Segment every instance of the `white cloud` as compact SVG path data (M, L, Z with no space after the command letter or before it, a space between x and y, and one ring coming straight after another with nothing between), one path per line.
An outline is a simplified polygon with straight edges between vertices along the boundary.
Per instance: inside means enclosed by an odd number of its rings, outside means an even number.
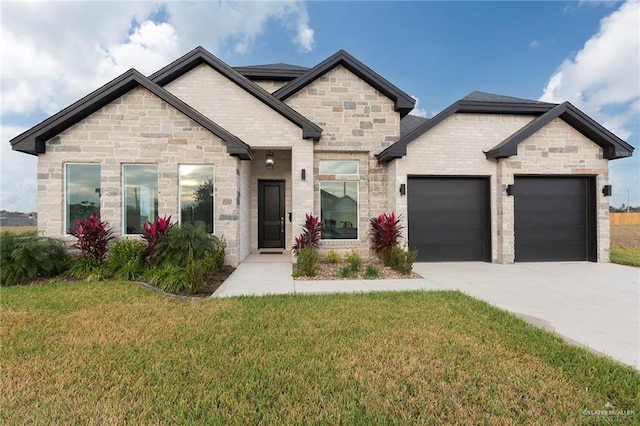
M562 102L568 100L600 121L614 123L617 127L611 131L625 132L624 126L628 124L628 120L621 122L619 112L621 106L628 110L640 99L640 2L628 1L617 10L601 20L599 32L589 39L575 56L564 61L549 81L540 100L550 102ZM609 108L615 108L617 118L610 117ZM628 119L632 119L633 115L628 115Z
M200 44L215 53L230 45L236 53L246 53L252 49L255 41L273 19L285 30L295 33L294 40L304 52L312 49L314 38L304 3L295 0L272 2L169 2L162 4L150 2L17 2L3 3L0 26L0 60L3 66L1 80L2 114L54 113L132 67L148 75ZM160 10L164 10L165 22L154 22L149 18Z
M540 100L557 103L569 101L584 111L618 136L627 141L635 140L637 145L640 120L640 2L631 0L623 4L616 10L601 20L598 33L591 37L574 56L566 59L548 81ZM640 205L640 156L637 149L635 155L629 159L617 160L610 163L610 180L614 188L610 203L617 206L626 201L626 190L630 189L631 205Z
M534 40L530 42L529 45L530 48L535 49L539 47L540 46L540 42L536 40Z
M426 110L422 108L419 108L419 103L420 101L418 97L411 95L412 98L416 100L414 108L411 112L411 115L419 116L421 117L428 118L428 114Z
M29 212L36 211L37 205L36 157L13 151L9 142L10 139L26 130L25 128L2 126L0 130L1 139L0 154L1 159L0 176L0 209L12 211Z

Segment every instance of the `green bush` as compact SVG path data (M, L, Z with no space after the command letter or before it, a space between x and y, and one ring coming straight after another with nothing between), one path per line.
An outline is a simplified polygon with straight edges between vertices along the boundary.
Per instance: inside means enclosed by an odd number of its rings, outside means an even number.
M81 256L77 256L72 260L71 265L66 275L72 278L81 279L88 281L100 281L109 278L111 275L107 267L94 258L86 258Z
M218 253L223 253L222 258L222 263L224 260L224 250L218 250L216 253L207 253L203 259L191 261L187 266L185 270L185 277L184 290L190 294L194 294L204 287L206 284L208 279L218 271L222 265L220 262L221 257Z
M353 273L353 272L350 266L345 266L340 269L340 274L341 278L348 278L352 277Z
M378 268L372 265L368 265L365 271L364 276L365 279L374 279L378 278L379 274Z
M356 274L359 270L360 267L362 263L362 261L358 253L354 250L350 251L352 252L346 254L345 257L353 273Z
M179 293L185 288L186 276L185 268L170 264L167 264L163 266L151 269L145 276L146 280L169 293Z
M297 272L303 276L308 276L310 277L315 276L317 268L319 264L319 256L317 251L315 248L307 246L299 250L297 260Z
M332 249L333 250L330 250L326 256L326 262L331 264L335 264L339 263L342 259L339 253Z
M0 236L0 285L5 286L13 285L39 278L56 276L64 272L69 266L70 258L63 243L56 239L36 236L35 232L18 236L4 231Z
M170 229L166 236L161 237L156 244L156 254L154 263L157 265L163 265L168 264L185 267L193 260L199 260L205 257L206 253L215 253L222 249L222 262L224 262L224 244L215 236L208 233L207 229L202 225L193 225L189 223L185 223L179 226L175 226Z
M110 247L107 259L108 270L117 278L125 280L132 280L139 279L144 271L145 244L140 241L132 239L122 239L117 241Z
M406 250L398 246L394 246L383 253L383 261L385 265L405 275L407 275L411 273L413 266L418 254L417 250Z

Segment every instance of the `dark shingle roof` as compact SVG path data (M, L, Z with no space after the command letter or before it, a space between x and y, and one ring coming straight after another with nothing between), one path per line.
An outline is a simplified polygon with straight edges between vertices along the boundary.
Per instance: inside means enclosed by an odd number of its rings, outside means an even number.
M474 91L469 94L461 99L463 100L479 102L489 102L512 103L541 104L544 105L556 105L549 103L521 98L507 96L483 92L478 91Z
M395 109L403 117L413 109L416 101L410 96L388 81L368 67L344 50L340 50L331 56L307 71L303 75L287 84L273 93L273 96L282 101L283 101L339 65L343 66L383 94L390 99L394 101Z
M249 146L240 139L222 128L169 92L156 84L133 68L83 98L16 137L10 140L13 150L35 155L46 153L46 141L67 129L138 86L143 87L200 125L226 142L229 154L237 156L243 159L252 159L252 152Z
M555 118L559 117L592 141L602 147L604 158L609 159L615 159L631 156L634 148L596 122L571 104L566 102L561 105L479 92L473 92L462 99L457 101L433 117L407 133L402 133L399 140L376 155L378 161L384 163L406 155L408 144L433 128L450 116L456 113L511 114L536 116L537 118L487 152L487 158L502 158L516 155L518 144Z
M423 117L411 115L410 114L402 118L400 122L400 137L402 137L414 130L421 125L425 123L429 119Z
M160 86L164 86L198 66L202 64L206 64L252 95L278 113L302 129L303 138L308 138L319 139L322 132L322 128L261 88L252 81L247 78L222 61L202 47L200 46L193 50L150 76L149 79Z
M247 66L233 67L234 70L251 80L270 80L289 81L299 77L309 70L309 68L290 64L280 63L276 63L274 64L253 65Z

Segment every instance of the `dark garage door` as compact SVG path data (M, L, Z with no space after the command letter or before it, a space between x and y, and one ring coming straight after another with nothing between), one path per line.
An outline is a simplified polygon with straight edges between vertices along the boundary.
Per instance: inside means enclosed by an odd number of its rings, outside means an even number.
M573 261L596 260L595 227L595 203L593 199L595 179L590 177L516 177L512 191L514 197L515 231L515 261Z
M418 261L491 261L490 236L489 179L482 178L453 177L449 178L423 177L408 177L408 247L418 249Z

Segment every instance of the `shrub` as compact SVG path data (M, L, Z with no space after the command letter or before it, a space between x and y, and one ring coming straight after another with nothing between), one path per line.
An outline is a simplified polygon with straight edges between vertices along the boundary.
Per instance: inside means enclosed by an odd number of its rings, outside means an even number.
M52 277L60 274L68 268L70 258L62 242L52 238L39 237L34 233L18 236L3 231L0 235L0 285L4 286L13 285L43 277Z
M371 228L370 233L370 237L372 241L374 251L379 255L384 255L384 252L398 245L398 241L401 235L401 231L404 227L400 225L400 220L401 216L396 217L394 211L389 214L382 214L377 217L370 220Z
M341 257L339 253L338 253L334 250L330 250L327 255L326 258L326 262L331 264L335 264L340 262L341 261Z
M350 278L353 274L353 272L350 266L345 266L340 269L340 274L341 278Z
M413 265L417 257L417 250L406 250L398 246L395 246L390 249L385 251L384 254L383 261L385 265L405 275L411 273Z
M107 258L107 263L109 271L119 279L130 280L138 279L142 275L144 268L145 244L137 240L131 239L122 239L115 242L110 248Z
M147 273L145 277L148 281L165 291L171 293L178 293L185 288L186 274L184 268L174 265L168 264L161 267L154 268Z
M364 274L364 278L367 279L374 279L378 278L379 274L378 268L372 265L368 265Z
M360 267L362 262L360 257L358 253L354 250L350 251L352 252L345 254L345 258L349 264L349 266L355 275L358 271Z
M156 246L159 240L168 234L170 230L175 224L171 224L171 215L167 216L165 216L156 218L154 222L143 222L143 229L142 238L146 242L145 257L148 261L152 261L156 253Z
M319 264L319 256L316 249L312 247L304 247L299 251L297 259L297 272L302 275L311 277L316 275L316 271Z
M98 263L95 259L89 258L85 258L78 256L73 260L69 269L66 275L72 278L79 279L83 279L87 281L102 281L110 276L108 269L105 265Z
M222 258L218 261L224 262L224 248L226 244L221 242L216 236L209 234L206 228L202 225L195 225L188 223L183 223L182 225L172 227L166 235L156 242L154 263L158 265L161 264L168 264L185 267L193 260L198 260L204 258L207 253L214 253L221 251L218 256Z
M309 214L306 214L305 222L302 226L303 230L299 237L296 237L292 248L295 255L297 256L302 249L309 247L316 249L318 248L322 230L322 225L317 216L313 216Z
M190 294L194 294L205 286L208 279L220 268L218 252L212 253L207 253L203 259L190 261L185 270L185 281L183 290Z
M108 222L100 220L99 214L95 213L88 218L77 220L74 227L68 231L78 240L72 247L79 248L81 257L86 260L92 260L101 265L104 263L107 253L107 248L109 243L113 238L112 229L108 227Z

